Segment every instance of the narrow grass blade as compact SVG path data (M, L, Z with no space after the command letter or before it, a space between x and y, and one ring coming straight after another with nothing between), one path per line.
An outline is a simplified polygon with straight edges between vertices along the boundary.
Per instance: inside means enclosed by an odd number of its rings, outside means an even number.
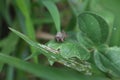
M20 10L25 18L25 28L27 33L26 33L31 39L35 41L35 35L34 26L32 20L30 16L31 15L30 12L31 12L30 9L30 0L19 0L21 1L16 0L17 5ZM30 47L33 55L34 53L35 55L36 51L34 48ZM38 60L36 55L34 58L34 62L38 63Z
M16 3L19 8L23 14L23 15L27 16L28 15L30 11L28 10L30 10L26 3L27 0L19 0L21 1L17 0L16 1Z
M59 69L55 69L55 68L48 67L41 65L30 63L24 61L10 56L5 55L2 53L0 53L0 62L6 63L12 66L17 68L31 73L35 75L36 76L40 77L41 79L41 77L46 79L49 80L89 80L87 79L92 80L109 80L109 79L102 77L96 77L98 76L94 77L96 76L91 77L89 76L79 75L77 72L63 69L64 70Z
M61 31L60 26L61 28L60 23L60 15L58 10L56 6L52 1L48 0L41 0L45 7L47 8L51 15L55 24L55 26L57 30L57 32L60 32ZM40 1L39 0L39 2L40 2Z
M30 45L32 46L41 52L48 57L51 57L53 54L53 56L57 56L57 55L59 52L58 51L51 48L45 45L40 44L31 40L26 36L19 32L11 28L8 28L12 31L24 40Z

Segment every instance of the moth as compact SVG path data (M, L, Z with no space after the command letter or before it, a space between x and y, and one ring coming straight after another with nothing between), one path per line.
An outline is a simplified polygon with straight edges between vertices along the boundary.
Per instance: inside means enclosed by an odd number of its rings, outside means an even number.
M56 37L55 35L55 40L58 42L63 42L65 39L67 35L66 34L63 30L62 32L57 32Z

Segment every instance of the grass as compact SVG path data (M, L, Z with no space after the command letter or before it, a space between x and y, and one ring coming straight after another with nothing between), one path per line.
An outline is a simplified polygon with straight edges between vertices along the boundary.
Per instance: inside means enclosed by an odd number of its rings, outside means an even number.
M120 19L119 0L79 0L19 0L2 0L0 3L0 61L0 80L89 80L119 80L120 70L120 39L120 22L119 24ZM53 39L58 32L65 32L66 36L63 42L58 42L54 39ZM63 38L63 34L58 36L59 39ZM44 38L47 36L49 38Z

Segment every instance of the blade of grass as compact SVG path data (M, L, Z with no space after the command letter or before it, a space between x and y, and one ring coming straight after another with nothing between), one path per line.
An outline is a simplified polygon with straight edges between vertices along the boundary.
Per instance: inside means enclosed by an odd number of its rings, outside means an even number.
M9 29L20 37L24 40L30 45L31 45L31 46L36 48L36 50L38 50L48 57L51 57L52 55L58 57L56 58L60 58L60 55L56 55L60 52L58 51L53 49L45 45L40 44L31 40L26 36L15 30L11 28L9 28Z
M22 0L18 1L20 0L15 0L16 2L16 4L19 8L23 14L25 16L29 15L30 11L28 10L30 10L28 6L26 5L26 1L29 1L27 0Z
M10 56L5 55L2 53L0 53L0 61L8 64L17 68L31 73L35 75L36 76L44 78L48 80L89 80L87 79L92 80L109 80L109 79L102 77L104 78L97 77L93 77L85 76L81 75L76 72L68 70L62 69L57 69L49 67L48 67L41 65L30 63L24 61Z
M12 21L11 18L10 14L9 13L9 8L7 4L7 1L1 1L0 4L0 16L1 14L7 23L8 24L10 25Z
M30 5L29 7L30 1L28 0L19 0L21 1L16 0L17 5L18 7L21 11L25 18L25 23L27 34L31 39L35 41L35 35L34 26L31 19L30 14ZM32 47L30 47L33 55L34 54L36 53L36 50ZM38 61L37 56L34 56L34 62L37 63L38 63Z
M6 79L7 80L13 80L14 76L13 78L14 74L14 68L12 66L8 66L7 74Z
M49 0L39 0L39 3L42 1L42 2L46 8L47 8L51 15L55 24L55 25L57 32L60 32L61 31L60 20L60 15L58 10L56 6L53 2Z

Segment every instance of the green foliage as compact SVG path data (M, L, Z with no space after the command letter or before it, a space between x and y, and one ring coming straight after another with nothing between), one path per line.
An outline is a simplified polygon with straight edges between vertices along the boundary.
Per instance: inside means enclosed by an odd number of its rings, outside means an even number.
M114 15L115 18L114 18L113 28L112 28L112 36L111 36L111 41L110 42L112 43L110 45L114 46L113 45L120 45L120 36L119 35L120 34L120 27L119 26L120 26L119 20L120 21L120 18L119 17L120 17L119 12L120 12L120 10L118 8L119 7L119 3L120 1L119 0L112 1L112 0L106 0L105 2L104 0L101 0L101 3L100 4L101 4L101 6L104 6L104 8L110 11L110 13L112 13ZM105 3L107 3L107 5ZM100 2L100 1L99 1Z
M10 33L8 37L0 41L0 47L2 47L1 52L7 55L8 55L15 50L15 46L17 45L18 39L18 38L15 34L11 33ZM2 70L3 64L4 63L0 63L0 72ZM9 43L9 48L8 46Z
M44 45L34 42L24 35L15 30L10 28L10 30L17 34L17 35L23 39L29 44L37 49L45 55L52 63L52 64L57 61L58 62L59 62L65 65L81 72L81 71L84 72L86 73L84 74L91 74L90 71L91 68L89 63L85 61L83 61L89 59L90 55L88 51L78 45L76 47L75 43L74 46L69 42L70 43L65 43L61 45L56 43L49 43L48 46ZM74 59L74 57L79 59L78 60ZM34 55L32 56L30 56L30 58L34 56L36 56ZM58 49L59 47L60 51ZM77 50L74 50L75 48ZM73 50L71 50L72 48Z
M60 19L60 15L58 10L56 6L52 1L48 0L39 0L39 3L41 1L43 3L50 13L54 21L57 32L60 32L61 30Z
M18 7L21 11L21 12L23 15L25 19L25 27L27 28L25 28L28 36L33 40L35 40L35 33L34 28L31 17L29 16L31 16L30 13L31 13L30 6L30 0L26 0L25 2L25 0L21 0L20 2L17 0L15 0ZM31 50L34 55L35 53L36 52L34 48L31 47ZM37 57L34 57L34 62L38 63L36 62L38 62Z
M119 33L120 35L120 29L119 0L61 0L12 0L2 0L0 3L0 61L0 69L1 73L5 74L6 77L1 80L13 80L17 79L26 80L32 80L38 78L38 80L96 80L119 80L120 78L120 38ZM64 29L67 34L64 34L65 38L63 42L58 42L55 40L53 40L54 35L50 35L58 32L62 32L61 29ZM7 64L7 66L5 65L3 69L3 64ZM54 23L56 27L52 27ZM26 44L28 42L29 46ZM9 31L8 29L9 26Z
M111 47L113 48L108 48L105 54L103 54L97 51L95 51L94 56L96 65L97 65L99 69L115 77L119 77L120 73L119 67L120 65L119 61L120 63L119 58L120 48L116 47Z
M76 43L74 41L74 43L71 41L66 41L63 43L56 43L54 40L52 43L52 41L48 43L48 47L50 47L59 51L60 51L60 55L65 58L70 59L68 58L76 57L81 60L88 60L90 58L90 54L88 50L82 47Z
M10 56L5 55L0 53L0 60L3 62L8 63L8 64L20 69L27 71L35 75L36 76L41 77L48 80L57 80L55 79L60 80L67 80L65 79L74 80L84 80L82 79L87 80L89 78L91 80L95 79L100 80L110 80L106 78L97 77L99 76L95 77L91 77L82 75L79 75L75 72L70 70L66 72L63 72L67 70L62 69L64 70L59 69L55 69L53 68L40 65L30 63L26 62L23 60L18 59ZM47 75L48 76L45 75L46 73ZM7 57L7 61L6 59ZM57 73L59 74L56 74Z
M46 56L51 57L52 55L58 57L55 55L59 52L57 50L53 50L53 49L46 46L38 43L31 40L27 37L19 32L11 28L10 29L10 30L17 34L17 35L23 39L29 44L37 49L41 52L43 52ZM49 53L54 53L52 54Z
M105 43L107 40L109 33L109 28L108 24L104 21L104 19L96 14L92 13L83 13L78 16L78 20L79 26L81 31L84 32L84 35L88 36L93 42L98 44L103 43Z

